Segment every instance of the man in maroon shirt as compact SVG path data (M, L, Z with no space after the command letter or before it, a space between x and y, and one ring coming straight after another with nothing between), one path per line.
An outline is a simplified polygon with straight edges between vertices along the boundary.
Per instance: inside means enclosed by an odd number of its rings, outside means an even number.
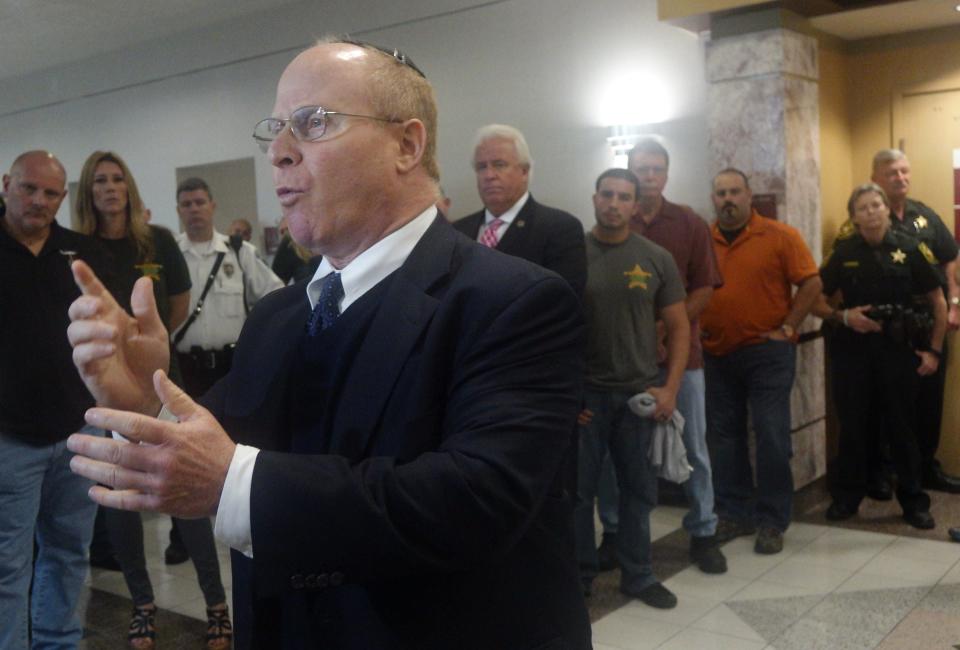
M677 407L685 420L683 439L689 462L693 468L690 479L683 484L690 508L682 523L691 537L690 558L706 573L722 573L726 571L726 561L716 542L717 517L714 511L714 495L709 457L706 443L705 390L702 352L698 318L716 288L722 284L708 226L691 208L669 202L662 195L668 179L669 155L666 149L654 139L648 138L638 142L628 155L628 167L639 179L641 192L631 226L632 230L668 250L674 258L687 292L685 304L691 335L689 360L677 399Z

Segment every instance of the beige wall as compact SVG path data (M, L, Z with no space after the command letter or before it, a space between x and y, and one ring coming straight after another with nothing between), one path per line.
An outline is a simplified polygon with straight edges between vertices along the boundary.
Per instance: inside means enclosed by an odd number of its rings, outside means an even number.
M919 90L937 90L960 87L960 27L904 35L896 38L872 39L856 44L847 51L846 62L850 83L849 88L854 181L864 180L869 176L871 156L881 148L897 146L895 127L896 110L899 99L904 92L915 92Z
M828 39L821 39L819 51L820 78L819 82L821 163L822 243L824 255L830 250L838 228L847 219L845 204L853 184L851 121L848 87L849 79L847 61L841 45Z

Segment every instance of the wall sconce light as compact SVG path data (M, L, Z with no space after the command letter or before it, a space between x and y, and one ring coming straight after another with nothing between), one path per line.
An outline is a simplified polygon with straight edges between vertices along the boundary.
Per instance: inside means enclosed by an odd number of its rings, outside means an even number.
M654 125L617 125L609 127L606 141L613 154L613 167L626 168L628 160L628 153L641 139L652 137L659 141L663 139L651 129Z

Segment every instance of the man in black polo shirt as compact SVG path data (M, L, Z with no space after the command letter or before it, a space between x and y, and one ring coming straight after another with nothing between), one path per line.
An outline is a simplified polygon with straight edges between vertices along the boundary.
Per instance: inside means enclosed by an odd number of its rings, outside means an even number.
M65 334L70 303L79 295L68 266L73 258L83 259L105 270L99 247L91 238L59 227L54 218L66 193L64 166L48 152L32 151L20 155L2 180L7 209L0 221L0 446L0 648L27 648L31 626L33 647L76 647L83 629L75 608L87 568L86 558L96 506L86 496L92 482L69 471L70 454L65 445L66 437L83 426L83 413L94 402L73 367L71 349ZM39 549L33 564L34 538Z

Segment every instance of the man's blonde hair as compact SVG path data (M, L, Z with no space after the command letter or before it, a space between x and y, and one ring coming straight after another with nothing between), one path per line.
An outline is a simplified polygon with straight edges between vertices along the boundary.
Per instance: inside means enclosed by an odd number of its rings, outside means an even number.
M317 45L332 44L348 44L361 48L371 53L370 61L372 69L368 89L370 100L377 117L393 121L404 121L410 119L419 119L424 125L428 140L420 163L433 180L439 181L440 173L436 158L437 130L437 108L433 88L420 71L407 61L406 57L395 49L393 54L374 45L343 36L328 36L318 40Z

